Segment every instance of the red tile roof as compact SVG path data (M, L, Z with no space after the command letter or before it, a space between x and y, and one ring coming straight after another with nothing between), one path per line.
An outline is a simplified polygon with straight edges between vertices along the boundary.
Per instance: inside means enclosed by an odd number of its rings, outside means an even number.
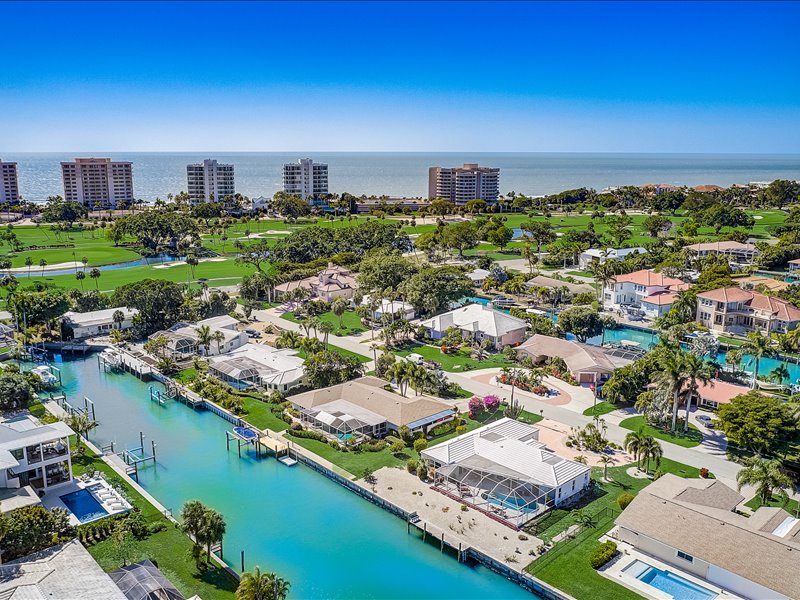
M647 303L661 306L666 305L670 305L674 303L677 297L677 293L667 292L662 292L645 297L640 301L643 303Z
M649 287L654 286L664 287L673 291L678 291L688 289L689 285L678 279L668 277L651 270L640 270L632 273L614 276L613 281L617 283L632 283Z
M699 293L697 297L718 302L741 302L755 310L766 312L785 322L800 321L800 309L788 302L779 298L764 295L758 292L746 290L736 287L728 287Z

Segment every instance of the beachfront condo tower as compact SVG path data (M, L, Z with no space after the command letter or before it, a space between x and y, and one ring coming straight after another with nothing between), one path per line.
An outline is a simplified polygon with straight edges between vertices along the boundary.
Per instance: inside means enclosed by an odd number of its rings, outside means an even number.
M17 170L17 162L3 162L0 158L0 203L11 203L15 204L19 202L19 196Z
M220 164L214 159L206 159L201 163L187 165L187 173L188 193L192 204L207 202L222 202L226 197L235 195L234 182L234 166L230 164Z
M314 199L328 194L328 164L315 163L310 158L299 159L296 163L288 163L283 165L283 186L286 193L299 196L303 199Z
M429 176L428 195L429 199L440 198L450 201L458 205L462 205L473 199L480 199L490 203L496 202L499 194L499 168L483 167L476 164L464 164L463 167L454 168L440 167L429 167Z
M92 210L99 209L113 209L119 206L129 206L134 202L133 189L132 162L114 161L109 158L77 158L72 162L61 162L62 173L64 186L64 200L77 202Z

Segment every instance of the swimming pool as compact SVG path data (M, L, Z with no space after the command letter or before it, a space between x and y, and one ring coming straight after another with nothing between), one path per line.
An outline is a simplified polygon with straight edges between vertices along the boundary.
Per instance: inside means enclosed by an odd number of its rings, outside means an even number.
M59 497L60 499L73 515L77 518L80 523L87 523L105 517L109 514L87 489L82 489Z
M530 504L523 498L507 496L482 494L482 497L490 503L507 508L526 513L532 512L536 512L538 504L534 502Z
M623 572L656 589L670 596L676 600L710 600L717 598L718 594L700 585L694 583L672 572L656 568L640 560L636 560L625 568Z

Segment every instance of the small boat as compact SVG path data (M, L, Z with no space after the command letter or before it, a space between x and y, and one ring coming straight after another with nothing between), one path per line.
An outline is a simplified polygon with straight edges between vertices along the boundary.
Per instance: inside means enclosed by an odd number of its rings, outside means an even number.
M122 359L121 354L116 350L111 348L107 348L101 353L101 357L108 365L116 366L120 364Z
M42 365L43 366L38 366L31 369L31 373L33 373L39 377L44 385L48 386L52 386L58 384L58 379L50 370L48 366Z
M779 384L764 382L756 379L756 383L759 389L766 391L777 392L783 392L787 390L788 386L783 384Z

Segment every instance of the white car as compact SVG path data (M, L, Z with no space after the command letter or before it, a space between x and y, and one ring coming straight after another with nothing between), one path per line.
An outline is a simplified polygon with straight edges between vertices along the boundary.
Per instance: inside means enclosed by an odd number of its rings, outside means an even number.
M406 360L416 365L420 365L425 361L424 357L419 354L415 353L410 353L412 354L407 355Z
M706 415L700 415L696 417L696 419L699 423L706 427L706 428L713 429L712 424L712 419L710 416Z

